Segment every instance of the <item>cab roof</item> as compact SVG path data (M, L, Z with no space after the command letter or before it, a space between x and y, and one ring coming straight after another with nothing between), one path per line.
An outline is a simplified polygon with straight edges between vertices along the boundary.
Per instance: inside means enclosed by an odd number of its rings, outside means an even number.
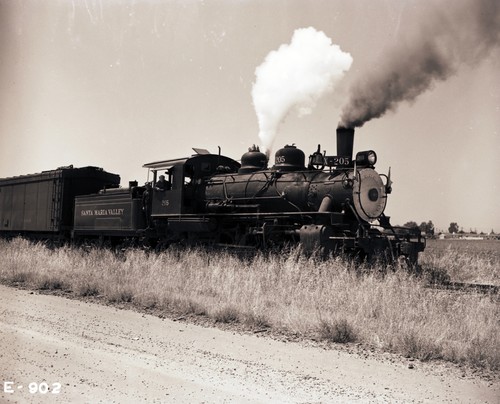
M184 164L188 160L194 157L201 155L209 155L211 154L208 150L199 148L192 148L196 154L189 157L165 160L148 163L143 165L143 168L147 168L155 170L159 170L171 167L178 164Z
M234 168L240 167L240 163L228 157L217 154L211 154L207 151L203 149L193 149L198 153L188 157L167 160L157 161L149 163L143 165L143 168L151 169L156 171L170 168L177 165L183 165L189 162L191 162L196 165L202 164L202 162L217 161L222 165L228 165ZM193 162L197 160L197 163Z

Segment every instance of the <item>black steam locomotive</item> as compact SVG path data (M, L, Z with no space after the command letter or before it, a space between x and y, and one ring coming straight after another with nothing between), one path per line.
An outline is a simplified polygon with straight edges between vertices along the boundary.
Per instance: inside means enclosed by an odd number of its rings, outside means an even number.
M300 243L306 251L347 252L369 259L405 259L412 264L417 263L418 253L424 249L425 243L419 232L409 229L392 227L384 212L387 196L391 191L391 178L374 171L377 158L374 151L360 152L352 159L354 129L340 127L337 131L337 156L328 156L319 149L309 157L307 168L304 153L294 146L286 146L276 152L274 165L268 169L268 158L255 147L243 155L240 163L230 158L198 149L193 156L181 159L160 161L143 165L152 172L153 181L142 186L132 181L127 188L119 188L120 177L95 167L76 168L65 167L39 174L0 179L0 234L10 237L15 235L66 242L123 245L147 245L161 249L173 243L190 244L205 244L246 249L276 247L291 243ZM155 186L160 176L168 177L161 185Z

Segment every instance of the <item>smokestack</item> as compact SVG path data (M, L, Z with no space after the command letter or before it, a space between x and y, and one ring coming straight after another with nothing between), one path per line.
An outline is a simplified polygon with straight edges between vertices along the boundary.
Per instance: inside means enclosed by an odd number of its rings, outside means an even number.
M353 148L354 136L354 128L347 128L339 126L337 129L337 156L342 157L348 157L352 159Z

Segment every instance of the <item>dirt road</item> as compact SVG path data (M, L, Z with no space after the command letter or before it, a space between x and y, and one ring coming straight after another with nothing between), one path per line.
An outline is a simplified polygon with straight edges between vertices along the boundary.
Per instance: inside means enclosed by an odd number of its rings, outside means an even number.
M498 384L467 377L438 365L434 368L416 361L409 367L407 361L388 356L383 360L368 356L278 341L262 336L241 334L172 321L130 311L0 286L0 402L93 402L173 402L177 403L266 402L280 403L293 402L430 402L482 402L499 403L500 388Z

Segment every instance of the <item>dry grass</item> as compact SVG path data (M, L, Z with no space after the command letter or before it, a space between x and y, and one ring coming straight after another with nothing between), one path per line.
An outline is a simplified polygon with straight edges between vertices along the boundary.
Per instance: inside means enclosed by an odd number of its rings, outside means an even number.
M500 285L500 241L496 240L485 241L473 240L428 240L427 248L421 256L421 262L424 267L431 268L442 272L445 271L453 281Z
M50 250L41 245L18 239L8 243L0 240L0 282L22 284L30 288L71 290L79 296L101 296L111 302L131 302L137 306L174 312L185 315L205 315L220 323L239 323L255 329L268 328L316 339L344 343L355 341L424 360L439 358L493 370L500 370L500 308L498 296L450 293L426 288L424 279L416 278L403 269L390 270L383 276L380 271L362 271L351 262L340 259L324 261L305 257L297 251L267 257L259 254L244 262L233 255L195 250L181 251L169 250L160 254L151 254L138 250L130 250L119 256L105 250L84 251L68 248ZM447 266L444 256L435 261ZM476 264L470 264L470 271L476 270ZM449 258L448 265L453 266L455 261Z

